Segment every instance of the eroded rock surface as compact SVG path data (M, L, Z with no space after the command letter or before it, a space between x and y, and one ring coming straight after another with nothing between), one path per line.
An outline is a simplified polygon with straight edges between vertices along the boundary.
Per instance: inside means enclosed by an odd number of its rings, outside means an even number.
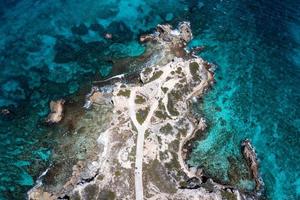
M256 190L259 190L261 187L262 182L259 176L258 167L258 162L256 154L253 147L252 146L249 140L246 139L246 140L242 142L242 152L246 160L251 171L251 173L255 181L256 185Z
M63 106L65 102L63 99L62 99L55 101L51 101L50 104L50 114L48 116L46 120L47 123L57 123L61 121L63 117Z

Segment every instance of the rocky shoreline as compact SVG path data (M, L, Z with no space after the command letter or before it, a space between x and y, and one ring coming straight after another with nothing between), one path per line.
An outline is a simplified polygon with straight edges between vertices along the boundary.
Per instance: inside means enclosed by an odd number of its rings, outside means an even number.
M204 118L197 118L191 114L191 102L202 96L214 82L213 69L209 63L185 50L186 45L192 38L192 33L188 22L181 22L175 30L169 25L158 25L156 31L152 34L141 36L140 42L146 42L147 47L146 58L143 69L139 74L135 74L136 81L128 81L122 76L118 76L109 80L110 85L98 87L101 82L96 83L86 98L85 108L90 109L86 113L92 113L94 120L101 116L102 122L89 121L88 128L86 128L90 115L84 115L76 125L73 134L78 135L82 140L73 142L74 148L83 148L79 144L85 143L85 158L77 157L71 169L66 169L62 166L53 166L45 175L45 179L57 179L41 184L29 191L28 198L33 200L38 199L189 199L258 199L255 193L247 194L233 187L219 184L203 174L201 169L190 168L185 164L188 153L187 144L204 131L207 125ZM250 162L255 181L258 177L256 156L252 148L244 148L249 152L244 155ZM90 140L84 140L90 137Z

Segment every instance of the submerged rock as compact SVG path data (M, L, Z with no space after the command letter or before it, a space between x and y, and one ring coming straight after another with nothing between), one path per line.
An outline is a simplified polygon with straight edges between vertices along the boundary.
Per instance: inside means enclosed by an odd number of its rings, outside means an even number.
M2 85L0 89L1 92L3 96L9 99L15 100L17 101L21 100L25 100L26 99L26 95L25 91L26 91L22 86L20 82L16 80L9 80L3 84Z
M99 35L103 35L104 31L105 33L105 28L100 24L98 23L94 23L90 25L89 29L98 33Z
M54 47L55 52L54 61L56 63L68 63L73 61L76 59L77 51L75 47L71 45L71 43L66 40L62 38L58 38Z
M81 24L77 26L73 26L71 29L71 30L73 34L82 36L88 34L88 29L86 25L82 23Z
M171 21L174 17L173 13L167 13L166 17L165 15L165 20L167 21Z
M0 110L0 120L13 120L14 116L14 113L8 108L3 108L1 109Z
M106 30L108 33L106 36L107 39L113 39L113 41L118 42L125 42L131 40L133 36L133 32L127 26L124 22L120 21L114 21L108 26Z
M51 111L46 120L46 123L57 123L61 121L63 117L63 106L65 102L63 99L62 99L55 101L51 101L50 104L50 111Z

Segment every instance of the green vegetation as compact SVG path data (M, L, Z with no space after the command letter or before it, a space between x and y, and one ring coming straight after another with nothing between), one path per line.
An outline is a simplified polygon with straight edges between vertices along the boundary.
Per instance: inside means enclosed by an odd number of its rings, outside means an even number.
M159 110L157 111L155 111L155 116L159 118L164 120L168 117L167 113Z
M141 124L144 122L149 112L150 108L148 107L144 108L146 109L139 109L137 113L136 112L136 117L137 121Z
M121 172L119 171L115 171L115 176L119 177L120 175L121 177Z
M190 63L189 67L191 75L192 75L193 79L198 80L200 80L200 78L198 74L199 68L199 67L198 63L194 62Z
M222 191L221 194L223 198L222 199L224 198L226 200L237 200L236 196L234 196L236 195L230 192L224 191Z
M187 188L188 185L186 181L180 181L179 186L182 188Z
M165 164L166 168L168 168L170 170L179 171L177 170L181 169L181 167L178 161L178 157L177 153L173 152L169 152L172 154L172 158L170 162Z
M179 139L177 139L173 141L169 144L169 149L175 152L178 152L179 150L179 146L180 144Z
M187 128L178 128L177 126L177 129L179 133L178 135L180 135L184 137L187 135Z
M153 75L148 81L148 83L157 79L163 74L163 71L159 70L160 71L155 71Z
M179 66L176 70L176 73L181 74L182 70L181 66L180 68Z
M99 194L98 199L112 200L116 199L116 197L115 193L109 190L102 190Z
M153 69L149 67L148 67L144 69L142 73L145 75L143 76L148 76L152 71Z
M150 135L150 131L148 130L146 130L145 134L145 138L148 138Z
M160 128L160 132L163 133L168 134L166 133L171 133L173 128L172 127L168 122L166 125Z
M161 99L159 99L159 103L158 108L161 110L165 110L165 107Z
M84 190L85 195L87 199L92 199L90 200L95 199L96 199L98 195L99 187L97 185L93 184L89 185L87 185Z
M173 90L169 93L173 98L174 99L177 101L181 100L181 99L183 95L183 93L179 90ZM177 87L175 88L179 88L184 87L180 84L175 86Z
M162 90L165 94L168 90L169 89L165 87L161 87Z
M176 192L177 190L176 186L177 185L173 184L172 179L166 172L166 170L160 161L156 160L153 160L150 164L145 166L145 171L147 171L147 173L145 173L148 179L156 185L161 186L160 188L161 192L167 193L171 194Z
M146 99L143 97L139 95L136 95L135 103L138 104L142 104L146 102Z
M74 200L81 200L80 196L78 191L77 191L71 195L71 199Z
M185 174L181 169L180 162L179 164L177 152L170 151L170 152L172 156L172 158L170 162L166 163L165 162L165 167L166 167L168 171L172 171L172 172L177 175L174 178L178 181L182 180L186 175Z
M138 132L136 127L132 121L131 122L132 130L136 132Z
M168 99L167 108L170 114L174 116L178 116L179 114L179 113L175 108L174 103L173 103L171 94L169 92L168 97Z
M181 78L179 82L182 83L186 84L187 80L186 77L183 77L182 80Z
M168 159L169 155L168 155L167 151L162 152L161 150L159 153L159 156L160 160L164 160Z
M134 161L135 160L136 152L136 148L131 148L131 150L129 154L129 159L130 161ZM133 164L134 164L134 163L133 162Z
M160 145L162 145L162 140L160 136L158 134L157 138Z
M130 95L131 91L127 89L123 90L119 90L118 94L116 95L120 96L124 96L128 98L130 97Z
M104 175L100 175L102 174L98 175L97 179L101 181L104 179Z
M155 116L159 118L164 120L168 118L169 118L169 117L166 111L164 110L166 110L164 105L161 99L159 100L159 104L158 106L159 110L155 111Z
M198 63L194 62L192 62L189 64L190 72L192 75L197 73L199 71L199 67Z

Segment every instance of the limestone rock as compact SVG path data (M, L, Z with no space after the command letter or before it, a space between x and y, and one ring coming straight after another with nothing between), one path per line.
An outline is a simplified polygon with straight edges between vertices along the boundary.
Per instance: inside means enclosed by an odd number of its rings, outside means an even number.
M34 190L30 192L28 198L30 200L54 200L58 198L53 195L40 189L32 189Z
M143 42L153 41L157 41L161 43L168 43L173 45L171 46L177 46L182 47L186 46L187 42L189 42L192 38L192 34L189 22L183 22L181 23L180 23L177 29L173 29L171 25L167 24L163 25L157 25L156 32L152 33L154 34L143 35L140 37L140 41Z
M62 99L55 101L51 101L50 104L50 111L51 111L46 120L47 123L57 123L61 121L63 117L63 106L65 102L63 99Z
M247 139L243 141L241 145L242 145L242 151L244 156L247 161L249 167L251 171L252 175L255 180L256 184L256 190L259 190L262 184L258 173L258 162L256 154L253 147L248 139Z

